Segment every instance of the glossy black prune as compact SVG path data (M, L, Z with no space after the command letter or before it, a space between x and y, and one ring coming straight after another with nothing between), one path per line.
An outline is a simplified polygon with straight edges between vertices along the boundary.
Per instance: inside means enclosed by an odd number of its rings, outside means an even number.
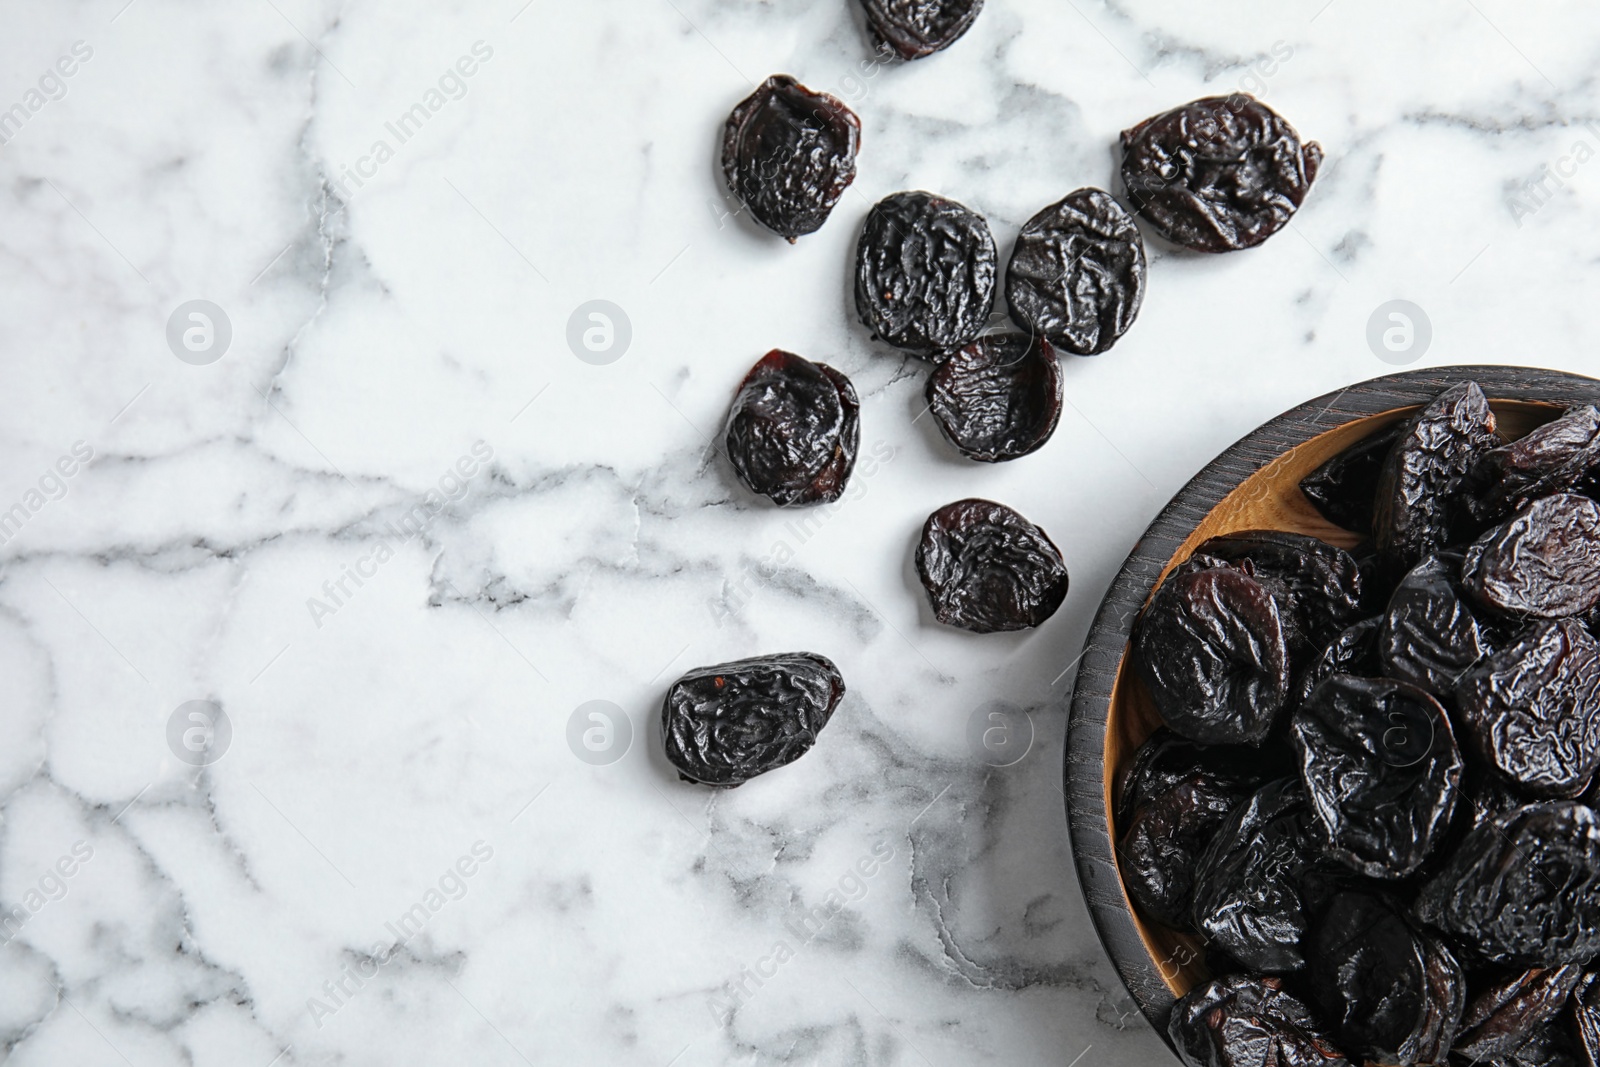
M1320 1031L1306 1006L1283 989L1282 979L1229 974L1192 988L1173 1008L1168 1027L1169 1037L1186 1067L1351 1067L1349 1062Z
M982 10L984 0L861 0L867 16L876 51L890 49L901 58L908 61L926 56L948 47L966 33Z
M860 130L859 118L841 101L826 93L815 93L787 75L774 75L732 110L724 129L721 165L728 188L760 224L791 241L820 229L843 192L855 179Z
M1535 501L1510 520L1480 536L1466 551L1463 569L1463 587L1479 602L1508 613L1543 618L1553 618L1584 614L1600 603L1600 503L1579 494L1558 494Z
M725 428L725 447L734 472L748 488L782 506L805 505L838 500L854 467L859 441L859 402L849 379L832 368L774 348L751 368L735 396Z
M1066 596L1069 580L1061 553L1044 531L1007 506L981 499L966 499L946 505L931 514L925 523L914 561L938 622L980 633L1010 631L1036 627L1053 615Z
M1465 480L1482 455L1499 445L1495 416L1478 384L1468 381L1445 390L1403 425L1383 464L1375 504L1372 533L1380 556L1395 577L1456 540L1456 533L1462 521L1457 500Z
M1197 744L1163 726L1156 729L1139 748L1133 760L1120 776L1115 789L1115 817L1118 828L1127 828L1135 811L1177 785L1198 775L1204 776L1223 788L1250 793L1270 779L1294 775L1295 769L1292 754L1285 745L1280 749L1242 746L1217 746Z
M1528 969L1495 983L1474 997L1467 1005L1452 1052L1458 1057L1477 1063L1506 1061L1560 1016L1583 975L1582 966L1574 964L1563 967Z
M1485 453L1471 472L1467 505L1474 518L1482 522L1496 522L1540 498L1573 489L1600 464L1600 412L1593 404L1572 408L1558 418L1535 429L1519 439Z
M1141 307L1148 272L1143 240L1133 219L1112 196L1098 189L1081 188L1036 214L1021 228L1007 269L1006 294L1012 320L1025 331L1046 337L1055 347L1084 356L1107 351L1131 326Z
M1600 644L1574 619L1537 622L1514 643L1499 650L1464 675L1456 690L1456 705L1464 733L1474 752L1522 791L1539 797L1571 797L1583 792L1600 766Z
M1321 683L1291 720L1291 738L1300 756L1302 783L1331 856L1357 872L1375 879L1400 879L1418 870L1446 834L1456 805L1463 764L1444 708L1427 693L1408 683L1335 674Z
M1206 540L1195 553L1245 568L1246 573L1275 591L1281 610L1287 608L1294 616L1295 632L1317 651L1360 617L1363 577L1355 558L1345 550L1314 537L1285 531L1254 530L1236 532Z
M1232 567L1172 574L1160 587L1136 625L1132 647L1134 663L1165 723L1179 734L1204 744L1258 744L1267 737L1289 693L1290 677L1285 628L1275 599L1259 582Z
M1549 967L1590 960L1600 953L1600 817L1589 807L1565 800L1527 805L1480 824L1469 833L1439 873L1424 886L1414 907L1419 918L1466 944L1487 960L1507 965Z
M1366 535L1372 528L1376 493L1384 461L1398 436L1399 426L1394 426L1369 435L1329 460L1299 483L1302 492L1325 518L1336 525Z
M1223 252L1256 246L1287 224L1304 199L1324 158L1317 142L1302 143L1292 126L1274 111L1247 94L1203 98L1155 116L1122 133L1122 181L1137 211L1168 240L1199 252Z
M1050 342L1016 333L986 335L950 355L931 372L925 389L928 406L945 438L968 458L982 462L1001 462L1030 454L1042 446L1055 431L1062 409L1062 375Z
M987 322L993 302L997 271L996 250L988 224L981 216L957 202L918 190L886 196L869 210L857 248L855 294L858 316L880 341L930 360L974 341Z
M833 663L820 655L802 652L757 657L700 668L684 674L669 688L661 708L665 753L685 781L725 787L737 786L758 775L793 762L811 749L845 692L844 680Z
M1335 895L1321 915L1308 947L1307 985L1312 1001L1329 1021L1335 1038L1349 1053L1385 1064L1443 1064L1449 1051L1463 1011L1466 982L1460 966L1441 941L1416 930L1383 898L1363 892L1342 892Z
M1450 697L1462 675L1489 651L1475 615L1463 598L1459 581L1463 556L1447 552L1430 556L1406 573L1391 595L1377 647L1384 675L1412 683L1439 697Z
M1196 861L1232 808L1250 794L1243 786L1228 787L1201 772L1160 793L1136 810L1118 845L1118 866L1129 896L1147 917L1180 930L1189 924Z

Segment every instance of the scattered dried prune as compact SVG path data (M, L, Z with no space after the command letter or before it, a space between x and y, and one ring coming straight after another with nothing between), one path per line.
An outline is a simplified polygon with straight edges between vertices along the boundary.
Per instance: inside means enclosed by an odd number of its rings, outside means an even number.
M774 348L751 368L734 399L725 430L726 451L737 475L748 488L784 507L838 500L853 469L859 442L859 402L849 379L832 368Z
M932 513L925 524L914 561L938 622L982 633L1017 630L1038 626L1055 613L1068 590L1068 573L1060 552L1044 531L1007 506L980 499L966 499L946 505Z
M1600 951L1600 817L1589 807L1565 800L1527 805L1480 824L1469 833L1441 871L1424 886L1415 906L1420 919L1464 942L1489 961L1511 965L1549 967L1590 960Z
M1546 618L1580 615L1600 604L1600 503L1578 494L1558 494L1535 501L1510 520L1484 534L1467 549L1463 570L1463 587L1480 602L1509 613Z
M1378 879L1401 879L1417 870L1446 833L1455 808L1463 763L1444 708L1425 691L1403 682L1335 674L1320 684L1291 720L1291 738L1300 756L1302 780L1313 812L1329 845L1329 854L1359 873Z
M1168 240L1199 252L1223 252L1256 246L1283 227L1302 203L1323 160L1322 148L1315 142L1302 143L1292 126L1274 111L1247 94L1236 93L1226 97L1203 98L1155 116L1122 133L1122 178L1128 194L1140 214Z
M934 369L926 384L928 406L944 436L967 457L982 462L999 462L1027 455L1041 447L1054 434L1062 409L1062 377L1055 353L1047 341L1016 333L983 336L948 357Z
M1118 845L1119 868L1130 898L1151 918L1178 929L1188 926L1196 861L1232 808L1250 794L1242 785L1230 788L1201 772L1160 793L1136 811Z
M1462 675L1488 652L1476 618L1460 594L1461 554L1448 552L1429 556L1406 574L1392 593L1379 639L1379 655L1384 675L1412 683L1438 696L1449 697Z
M876 50L891 49L903 59L908 61L926 56L946 48L966 33L982 9L983 0L861 0L867 16Z
M823 656L802 652L751 658L692 670L677 680L668 691L661 710L666 756L686 781L716 786L737 786L758 775L793 762L809 751L845 693L844 680L833 663Z
M1312 1001L1331 1022L1334 1036L1347 1051L1386 1064L1442 1064L1449 1051L1464 1008L1466 980L1458 963L1440 940L1417 931L1382 898L1368 893L1348 891L1335 895L1321 916L1309 942L1307 982Z
M1465 501L1474 518L1484 522L1496 522L1542 497L1571 490L1600 463L1600 411L1592 404L1570 409L1560 417L1533 430L1520 439L1485 453L1471 472L1471 492Z
M1375 498L1383 463L1399 434L1399 426L1392 426L1365 437L1329 460L1299 483L1302 492L1331 523L1366 535L1372 528Z
M1285 531L1256 530L1236 532L1210 539L1197 548L1196 553L1245 568L1246 573L1275 592L1281 609L1287 608L1294 615L1295 631L1315 648L1321 648L1359 617L1362 594L1362 576L1355 558L1344 550L1314 537Z
M1205 744L1260 743L1269 733L1290 689L1289 661L1283 622L1273 596L1254 579L1232 567L1171 574L1148 604L1134 631L1133 660L1166 724L1181 735Z
M970 343L985 325L993 303L996 275L996 250L988 225L981 216L956 202L919 190L886 196L869 211L857 248L855 294L858 316L879 340L929 360Z
M1494 653L1460 680L1456 701L1461 723L1473 750L1509 780L1528 793L1546 797L1570 797L1582 792L1600 766L1600 644L1576 620L1562 619L1537 622L1518 641Z
M1297 674L1294 683L1294 695L1293 706L1300 707L1322 681L1337 673L1349 674L1361 677L1373 677L1382 673L1377 653L1377 640L1383 621L1380 617L1363 619L1341 631L1308 666Z
M1482 455L1500 444L1495 416L1478 384L1470 381L1446 389L1404 424L1384 463L1375 500L1373 536L1385 564L1397 576L1454 541L1461 520L1454 502L1466 477Z
M1131 326L1142 304L1147 270L1143 240L1130 215L1109 194L1097 189L1083 187L1034 215L1020 230L1007 270L1006 293L1012 319L1025 330L1045 337L1056 347L1084 356L1107 351Z
M1455 1055L1476 1062L1499 1062L1512 1056L1560 1015L1583 975L1582 966L1575 964L1557 968L1529 969L1497 982L1472 999L1461 1020L1461 1029L1453 1048Z
M1350 1067L1349 1061L1320 1033L1307 1007L1283 989L1282 979L1229 974L1193 988L1173 1008L1167 1034L1187 1067Z
M1250 793L1268 780L1296 774L1292 754L1286 749L1201 745L1184 738L1165 727L1158 727L1140 747L1131 763L1117 783L1115 809L1117 827L1126 828L1137 810L1179 784L1197 775L1206 777L1222 788Z
M748 208L756 221L790 241L821 228L842 193L855 179L860 130L859 119L844 103L827 93L815 93L787 75L774 75L734 108L725 125L721 163L729 190Z

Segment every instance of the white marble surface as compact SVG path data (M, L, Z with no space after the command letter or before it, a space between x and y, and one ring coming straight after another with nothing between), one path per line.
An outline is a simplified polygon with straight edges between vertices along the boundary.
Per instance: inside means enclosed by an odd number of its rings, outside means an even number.
M966 40L915 66L869 69L860 18L847 0L499 0L477 3L98 1L8 5L0 18L0 107L23 106L0 147L0 508L23 507L0 551L0 900L26 914L0 951L0 1057L18 1065L519 1064L1155 1064L1168 1054L1131 1008L1093 936L1070 865L1058 785L1069 666L1114 569L1161 504L1216 451L1287 406L1389 369L1366 346L1368 315L1394 297L1425 308L1434 338L1421 363L1510 361L1600 373L1595 303L1600 150L1599 17L1592 5L1326 0L1218 5L992 0ZM997 468L958 462L920 419L921 368L869 343L847 298L851 249L869 203L899 188L935 189L987 214L1004 251L1028 215L1079 185L1112 185L1116 132L1159 109L1244 85L1325 146L1329 163L1294 226L1251 253L1204 259L1155 247L1143 316L1113 353L1066 364L1067 414L1041 453ZM735 485L706 447L745 368L780 345L851 374L862 396L863 448L888 456L806 542ZM679 784L661 759L653 715L667 681L697 664L800 647L836 658L851 690L815 752L791 767L727 794ZM713 167L721 118L755 81L779 70L848 98L864 120L860 177L824 230L792 248L728 215ZM1000 498L1047 527L1074 575L1067 606L1037 633L981 638L936 627L913 582L910 548L927 511L966 494ZM200 367L175 359L163 332L175 307L201 297L224 308L234 335L222 359ZM1014 767L988 768L966 741L972 714L995 699L1031 712L1036 741ZM626 708L636 736L620 762L591 767L568 748L568 717L591 699ZM180 761L166 739L174 710L193 699L220 703L234 729L229 750L204 769ZM581 363L564 340L568 316L592 298L624 308L633 341L610 366ZM386 128L432 90L439 106L403 145ZM794 558L767 578L747 578L783 539ZM802 912L832 914L814 938L794 933ZM454 499L413 511L440 482Z

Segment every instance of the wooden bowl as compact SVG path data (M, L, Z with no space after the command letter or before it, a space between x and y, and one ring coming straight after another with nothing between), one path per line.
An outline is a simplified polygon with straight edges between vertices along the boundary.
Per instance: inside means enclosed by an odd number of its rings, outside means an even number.
M1208 977L1198 939L1142 919L1125 894L1117 864L1112 800L1115 778L1161 721L1142 683L1128 665L1126 654L1134 621L1162 578L1206 539L1237 530L1270 529L1306 533L1348 548L1363 538L1324 519L1297 488L1301 479L1351 444L1406 417L1445 388L1469 379L1478 381L1492 402L1503 436L1515 439L1573 404L1600 403L1600 381L1558 371L1500 366L1455 366L1385 376L1312 400L1259 427L1209 463L1175 496L1140 539L1112 583L1089 632L1076 677L1065 756L1066 815L1079 880L1102 944L1142 1013L1165 1039L1174 1000Z

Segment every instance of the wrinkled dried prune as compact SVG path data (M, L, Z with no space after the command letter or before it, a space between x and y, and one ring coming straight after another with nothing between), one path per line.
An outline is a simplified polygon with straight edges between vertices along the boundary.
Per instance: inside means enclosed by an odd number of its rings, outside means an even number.
M1392 593L1377 646L1384 675L1412 683L1439 697L1449 697L1463 674L1489 651L1481 635L1477 619L1462 597L1459 583L1462 555L1448 552L1429 556L1406 574Z
M686 781L716 786L737 786L758 775L793 762L809 751L845 693L844 680L833 663L820 655L802 652L751 658L692 670L677 680L667 692L662 708L662 725L666 756Z
M880 341L930 360L972 342L983 328L992 308L996 277L996 249L987 223L981 216L957 202L920 191L898 192L878 202L869 212L857 247L855 294L858 316Z
M1560 1015L1583 975L1582 966L1574 964L1558 968L1528 969L1498 982L1475 996L1467 1006L1453 1050L1457 1056L1476 1062L1498 1062L1509 1058Z
M747 207L757 222L790 241L821 228L843 191L855 180L860 121L844 103L827 93L815 93L787 75L774 75L734 108L725 125L721 162L728 189Z
M1579 494L1558 494L1535 501L1510 520L1484 534L1466 550L1462 585L1480 602L1509 613L1549 618L1582 614L1600 604L1600 503Z
M1586 1060L1582 1067L1600 1067L1600 972L1590 972L1585 974L1571 999L1571 1005L1576 1042Z
M1399 426L1392 426L1367 436L1326 462L1299 483L1301 490L1326 519L1343 528L1365 534L1372 529L1376 493L1383 463L1399 434Z
M1084 356L1107 351L1131 326L1142 305L1147 269L1143 240L1130 215L1110 195L1098 189L1082 188L1037 213L1022 227L1007 268L1006 294L1011 316L1022 329L1046 337L1055 347Z
M1133 648L1135 664L1166 724L1181 735L1205 744L1259 743L1266 738L1288 695L1290 681L1287 642L1277 602L1259 582L1232 567L1171 574L1148 604L1135 629Z
M1174 928L1186 928L1190 919L1195 862L1233 807L1250 794L1242 785L1230 788L1201 772L1160 793L1136 811L1118 845L1119 868L1129 896L1147 916Z
M1323 680L1340 673L1364 677L1375 677L1381 673L1377 652L1377 641L1383 620L1379 618L1368 618L1353 624L1341 632L1310 664L1297 674L1294 683L1293 707L1300 707Z
M1447 832L1455 808L1463 763L1444 708L1425 691L1403 682L1335 674L1320 684L1291 720L1291 738L1300 755L1302 780L1313 812L1329 845L1329 854L1359 873L1378 879L1401 879L1419 868Z
M1355 558L1344 550L1314 537L1285 531L1256 530L1235 532L1207 540L1196 550L1197 554L1240 566L1252 577L1278 592L1279 609L1289 608L1295 618L1295 632L1316 649L1320 649L1359 617L1362 594L1362 576Z
M908 61L926 56L946 48L966 33L982 9L983 0L861 0L867 16L876 50L891 49L901 58Z
M946 505L932 513L925 524L914 561L938 622L982 633L1009 631L1038 626L1054 614L1068 592L1068 573L1060 552L1043 530L1009 507L981 499L966 499Z
M734 471L749 489L785 507L838 500L854 467L859 441L859 404L853 386L844 375L830 367L775 349L758 361L748 373L734 399L725 430L725 446Z
M947 357L931 374L926 384L926 402L944 436L966 457L983 462L1000 462L1028 455L1042 446L1054 434L1062 409L1062 377L1055 353L1047 341L1016 333L984 336Z
M1187 1067L1350 1067L1349 1062L1320 1031L1306 1006L1284 990L1281 979L1231 974L1194 987L1173 1008L1167 1034Z
M1591 808L1573 802L1557 801L1526 805L1474 827L1443 868L1423 888L1415 906L1419 918L1467 944L1489 961L1513 965L1548 967L1589 960L1600 952L1600 818Z
M1116 826L1126 828L1135 811L1182 782L1198 775L1208 778L1220 787L1248 794L1270 779L1296 774L1292 753L1286 748L1202 745L1184 738L1164 726L1157 728L1141 746L1117 783L1115 808Z
M1485 1067L1595 1067L1595 1060L1581 1048L1576 1036L1559 1020L1542 1029L1530 1040L1504 1061L1495 1061Z
M1457 692L1457 708L1466 737L1480 757L1524 791L1543 797L1570 797L1582 792L1600 766L1600 643L1573 619L1538 622L1513 644L1495 652L1461 679Z
M1485 453L1470 473L1471 490L1466 502L1473 517L1483 522L1496 522L1542 497L1573 490L1600 462L1600 411L1592 404L1570 409L1560 417L1533 430L1519 439Z
M1495 416L1478 384L1468 381L1445 390L1403 425L1383 464L1375 504L1373 535L1381 558L1396 576L1453 542L1461 520L1455 502L1466 476L1482 455L1499 445Z
M1441 1064L1449 1051L1463 1011L1466 981L1459 965L1441 941L1416 930L1382 898L1361 891L1337 893L1318 919L1317 929L1309 940L1307 983L1312 1001L1330 1021L1334 1036L1346 1050L1381 1064Z
M1203 98L1155 116L1122 133L1122 178L1129 197L1141 215L1168 240L1199 252L1223 252L1256 246L1283 227L1302 203L1323 160L1322 148L1315 142L1302 143L1292 126L1274 111L1245 93Z

